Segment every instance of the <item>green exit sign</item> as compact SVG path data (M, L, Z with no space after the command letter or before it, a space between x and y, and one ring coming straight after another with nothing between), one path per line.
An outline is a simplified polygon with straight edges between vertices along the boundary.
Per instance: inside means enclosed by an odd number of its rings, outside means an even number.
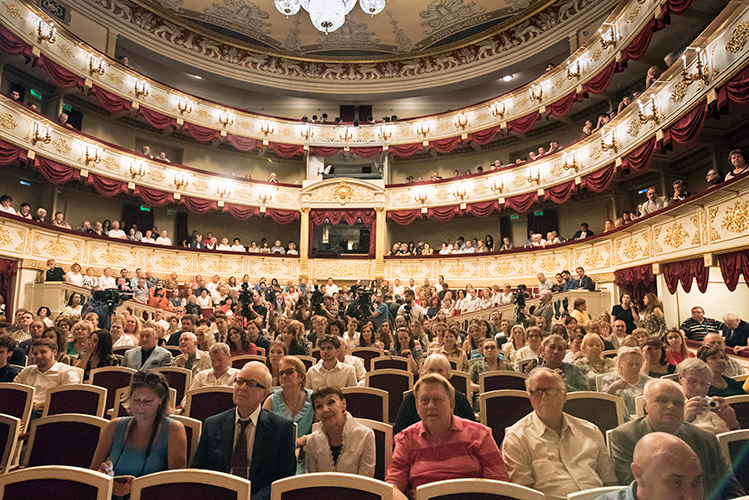
M42 94L34 89L30 89L29 92L31 96L40 100L42 99Z
M70 105L64 104L62 108L64 112L68 113L72 111L72 107Z
M543 215L543 211L534 211L533 215L536 216L541 216Z
M140 206L140 211L149 212L151 211L151 209L147 207L143 206Z
M519 220L519 215L510 215L510 220Z

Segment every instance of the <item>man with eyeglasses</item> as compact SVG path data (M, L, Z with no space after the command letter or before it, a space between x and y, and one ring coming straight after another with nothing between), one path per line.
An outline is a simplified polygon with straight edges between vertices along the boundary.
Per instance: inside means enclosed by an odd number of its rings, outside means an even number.
M582 490L617 484L617 479L601 432L593 423L563 413L567 392L565 382L557 372L545 367L540 367L531 371L525 383L534 411L508 429L502 444L502 452L511 482L536 489L548 495L563 496Z
M203 425L199 444L192 464L193 468L213 470L239 476L251 481L251 500L268 500L270 496L270 486L274 481L294 475L296 471L295 438L293 422L281 416L261 408L261 404L268 395L272 380L271 373L263 363L253 361L245 364L234 381L233 400L236 407L208 418Z
M621 485L630 484L634 479L632 467L635 446L642 437L653 432L664 432L681 438L697 454L703 470L705 498L716 499L727 499L741 497L745 492L734 476L731 468L721 453L719 443L714 435L684 421L685 411L685 398L680 386L672 380L654 379L645 384L644 391L645 408L647 415L621 425L612 431L609 437L616 474Z

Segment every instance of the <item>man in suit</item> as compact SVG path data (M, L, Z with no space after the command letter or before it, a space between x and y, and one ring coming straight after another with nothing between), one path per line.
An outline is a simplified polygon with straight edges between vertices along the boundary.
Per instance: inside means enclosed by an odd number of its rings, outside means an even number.
M237 407L208 418L204 424L192 467L213 470L237 475L250 480L252 485L252 500L268 500L270 496L270 486L274 481L294 475L296 471L295 442L293 422L285 418L261 408L262 403L268 394L273 380L268 368L260 362L251 362L244 365L235 379L233 400Z
M647 382L644 390L645 408L648 415L621 425L612 431L610 438L613 462L620 485L627 485L633 481L632 463L636 444L644 435L654 432L663 432L677 436L687 443L697 455L703 470L703 480L706 498L716 499L727 498L736 498L744 495L744 491L734 476L730 467L721 453L719 444L715 436L684 421L685 398L679 385L670 380L657 379Z
M580 227L581 229L576 232L573 237L574 240L583 239L594 235L594 234L590 229L589 231L589 227L587 223L582 223Z
M140 371L148 371L154 368L161 367L169 367L172 363L172 354L167 350L157 345L158 338L154 329L150 327L145 327L140 330L139 338L140 342L139 346L126 351L122 365Z
M734 312L728 312L723 315L722 335L725 339L726 345L732 347L737 354L742 351L749 349L747 345L749 338L749 323L743 320Z
M595 284L590 277L585 274L585 270L581 267L577 267L576 270L577 278L572 281L569 287L569 290L580 289L584 289L590 291L595 291Z

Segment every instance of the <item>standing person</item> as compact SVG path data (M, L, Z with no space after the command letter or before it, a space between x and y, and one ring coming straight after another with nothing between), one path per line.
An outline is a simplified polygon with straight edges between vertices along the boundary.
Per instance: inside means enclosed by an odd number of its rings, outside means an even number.
M652 337L658 337L663 335L666 330L666 324L663 309L663 304L654 293L647 293L643 300L645 308L642 314L642 327L648 331L648 335Z
M630 294L625 293L620 296L620 304L613 306L611 314L615 320L622 320L625 324L626 330L626 334L630 336L636 327L639 320L639 314L636 305L633 303Z

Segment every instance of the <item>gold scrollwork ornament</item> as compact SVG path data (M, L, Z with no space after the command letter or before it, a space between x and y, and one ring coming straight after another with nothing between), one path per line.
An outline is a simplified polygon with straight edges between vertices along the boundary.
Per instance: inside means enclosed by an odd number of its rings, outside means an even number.
M736 53L741 51L749 38L749 22L745 22L738 25L733 31L730 39L726 45L726 50L732 53Z

